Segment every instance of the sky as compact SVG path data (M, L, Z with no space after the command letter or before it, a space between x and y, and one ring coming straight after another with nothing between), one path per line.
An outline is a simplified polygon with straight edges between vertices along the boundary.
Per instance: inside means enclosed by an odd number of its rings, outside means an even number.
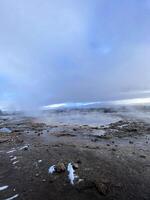
M71 102L81 102L100 101L124 98L130 96L132 91L144 96L144 91L150 90L150 0L58 0L2 0L0 2L0 98L0 102L7 102L12 106L18 106L24 108L31 108L54 103Z

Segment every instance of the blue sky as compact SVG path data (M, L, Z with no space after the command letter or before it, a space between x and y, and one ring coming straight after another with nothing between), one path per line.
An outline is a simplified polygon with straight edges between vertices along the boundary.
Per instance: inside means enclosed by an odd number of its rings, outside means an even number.
M57 0L0 0L0 91L1 93L0 100L8 100L13 103L24 107L43 105L51 103L70 102L111 100L112 99L122 98L123 93L129 91L150 90L150 1L148 0Z

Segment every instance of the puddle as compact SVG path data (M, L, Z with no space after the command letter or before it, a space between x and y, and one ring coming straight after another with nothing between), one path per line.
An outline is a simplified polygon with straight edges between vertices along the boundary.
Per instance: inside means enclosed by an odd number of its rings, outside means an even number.
M3 127L5 128L0 128L0 133L4 133L8 134L12 132L9 128L7 128Z
M69 111L61 112L54 112L54 111L49 113L49 115L45 116L43 116L42 121L48 124L52 124L57 125L61 124L74 125L84 125L86 124L90 126L97 126L106 125L112 123L114 123L120 120L121 120L121 118L117 116L115 116L110 113L104 113L96 111L82 111L78 110L74 111L68 110Z

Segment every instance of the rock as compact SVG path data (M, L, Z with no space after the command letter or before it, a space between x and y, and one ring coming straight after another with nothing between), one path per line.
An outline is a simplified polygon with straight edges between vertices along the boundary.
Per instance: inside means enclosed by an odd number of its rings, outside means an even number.
M91 139L92 142L97 142L98 140L96 137L95 139Z
M0 143L4 143L9 141L9 139L2 139L4 138L0 139Z
M95 182L95 186L97 190L100 194L105 196L105 194L106 196L108 192L108 188L106 184L101 182Z
M146 156L144 155L140 155L141 158L146 158Z
M74 163L72 164L74 169L78 169L79 167L78 163Z
M76 162L76 163L81 164L82 163L81 160L78 159Z
M57 173L65 172L66 168L64 164L65 163L60 163L62 162L58 163L55 167Z
M24 151L28 150L29 146L26 145L26 146L21 147L20 150L24 150Z
M129 141L129 144L133 144L133 141Z
M40 174L36 173L35 176L38 177L39 175Z
M117 150L115 148L111 148L113 149L111 150L115 152Z
M24 147L23 151L24 149L24 151L28 150L28 147L26 147L28 146Z

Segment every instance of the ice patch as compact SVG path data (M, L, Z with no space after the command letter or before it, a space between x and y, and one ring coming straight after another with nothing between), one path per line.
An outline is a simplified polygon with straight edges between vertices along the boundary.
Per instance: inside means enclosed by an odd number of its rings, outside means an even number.
M22 147L18 150L22 150L30 148L29 147L29 145L26 145Z
M8 128L1 128L0 131L2 133L11 133L12 131Z
M55 165L51 166L48 170L48 173L53 174L55 171Z
M13 161L17 159L17 157L16 156L12 158L11 161Z
M2 186L0 187L0 191L2 191L8 188L8 185L4 186Z
M75 170L74 171L73 167L71 163L69 163L67 169L67 170L69 173L68 177L69 177L70 182L73 186L74 182L75 178L76 178L78 177L74 174Z
M18 197L20 195L18 194L15 195L9 198L5 199L6 200L12 200Z
M12 153L16 151L16 149L14 149L7 152L7 154L8 154Z
M12 164L14 165L18 163L20 161L14 161Z

